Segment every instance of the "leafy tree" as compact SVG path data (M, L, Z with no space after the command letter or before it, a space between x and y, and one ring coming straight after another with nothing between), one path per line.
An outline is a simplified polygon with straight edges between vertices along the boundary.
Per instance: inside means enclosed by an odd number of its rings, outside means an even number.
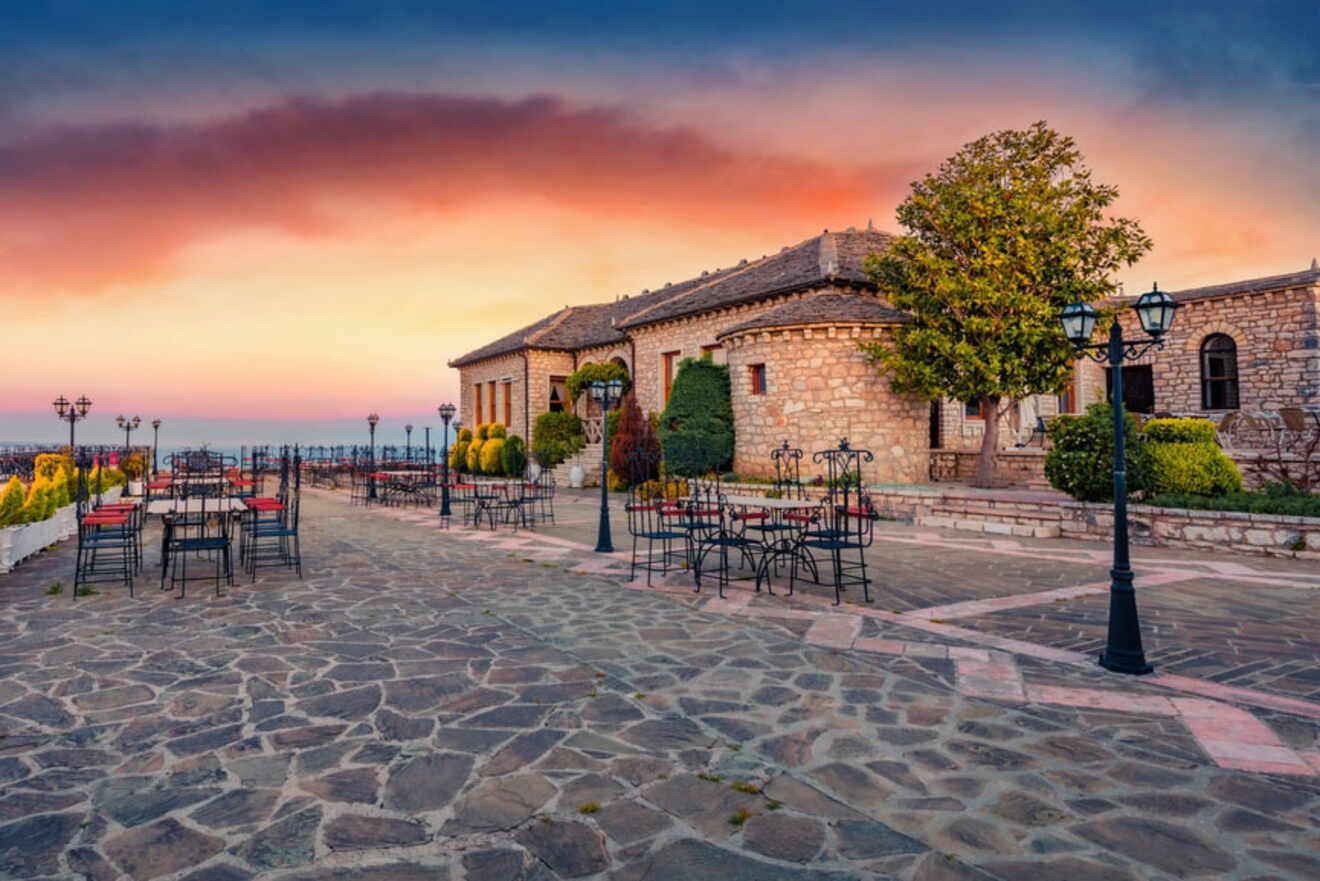
M617 426L612 430L609 460L611 472L625 485L637 476L640 482L659 478L659 464L660 442L649 420L642 412L634 394L629 392L620 404ZM635 448L656 454L657 462L652 466L646 468L641 461L636 465L645 467L645 472L640 475L634 475L634 463L629 461L629 456Z
M726 471L732 460L734 445L734 431L728 366L685 357L681 362L671 388L669 402L660 418L659 437L667 472L685 476L694 476Z
M1104 211L1119 197L1116 187L1095 183L1073 141L1039 122L1028 129L995 132L968 144L914 186L896 214L905 232L888 252L868 257L867 271L896 308L909 312L913 320L896 329L891 339L862 344L875 363L891 374L895 392L953 399L983 406L987 415L975 480L981 487L992 483L999 441L998 422L1011 403L1028 395L1062 391L1070 378L1074 360L1059 323L1059 310L1075 299L1095 302L1116 292L1111 273L1136 262L1152 245L1135 219L1107 217Z

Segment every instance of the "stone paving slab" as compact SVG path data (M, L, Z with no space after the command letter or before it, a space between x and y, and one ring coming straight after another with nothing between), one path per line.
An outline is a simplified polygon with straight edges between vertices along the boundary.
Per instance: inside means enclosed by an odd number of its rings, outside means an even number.
M40 556L0 582L0 876L190 879L587 879L1100 878L1308 878L1320 871L1317 777L1226 768L1202 748L1208 734L1231 733L1242 743L1288 750L1308 765L1319 753L1305 717L1183 696L1147 681L1122 680L1130 700L1059 703L968 695L959 682L1023 682L1022 695L1114 693L1114 677L1095 667L1006 652L960 638L975 630L904 626L890 609L875 619L778 597L735 601L751 588L735 586L723 608L680 584L641 589L614 559L589 576L577 574L590 559L561 536L555 563L533 556L544 542L523 537L510 549L389 510L362 511L329 494L307 493L304 526L305 581L274 571L218 600L201 589L178 601L145 583L135 599L113 590L77 601L41 590L72 571L68 549ZM771 599L791 616L748 615ZM977 597L949 589L935 591L958 603Z

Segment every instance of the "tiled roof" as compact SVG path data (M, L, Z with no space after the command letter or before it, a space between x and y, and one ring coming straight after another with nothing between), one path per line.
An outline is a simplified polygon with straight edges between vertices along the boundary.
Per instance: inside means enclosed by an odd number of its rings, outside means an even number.
M624 329L754 301L834 281L870 285L863 264L868 254L887 249L893 240L891 235L871 229L851 229L841 232L825 232L778 253L722 269L638 295L623 297L611 303L569 307L449 362L453 368L528 348L574 350L624 341Z
M726 329L718 334L719 339L749 330L808 325L863 324L875 324L890 325L903 323L910 320L910 315L891 307L878 298L864 295L822 292L797 299L745 322Z
M688 291L632 313L627 319L619 322L619 327L628 328L753 301L833 281L871 284L862 264L868 254L887 249L893 240L889 234L873 230L851 230L843 232L826 232L775 254L687 284L697 283Z
M1263 277L1223 284L1169 292L1176 302L1184 302L1243 294L1292 288L1320 283L1320 268L1314 259L1309 269L1299 272Z

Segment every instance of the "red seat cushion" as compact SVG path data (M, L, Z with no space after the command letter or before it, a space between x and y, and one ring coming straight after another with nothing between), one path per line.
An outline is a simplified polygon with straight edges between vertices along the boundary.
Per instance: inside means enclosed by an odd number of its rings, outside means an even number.
M759 520L767 518L767 512L762 511L760 512L750 512L733 515L735 519L750 520Z
M120 513L109 512L101 514L93 512L84 516L82 521L84 524L99 525L125 525L128 521L127 515Z
M795 522L807 523L812 521L814 515L793 513L786 513L783 517L787 520Z

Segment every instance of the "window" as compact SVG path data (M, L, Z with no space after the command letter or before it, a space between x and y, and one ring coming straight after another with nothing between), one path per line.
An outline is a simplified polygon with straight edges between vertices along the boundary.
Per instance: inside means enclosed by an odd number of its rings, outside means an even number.
M474 427L483 423L483 419L482 384L477 382L474 386L475 414L475 418Z
M988 411L988 405L984 402L977 401L973 402L965 402L964 407L964 414L966 419L971 420L984 420Z
M566 377L560 376L550 376L549 381L550 385L548 409L551 412L564 412L566 408Z
M766 368L764 364L749 365L749 370L751 389L752 395L764 395L766 392Z
M503 388L503 423L506 427L511 427L512 422L511 418L512 406L512 381L506 380L502 382Z
M1077 402L1077 381L1075 376L1064 391L1058 395L1058 413L1063 414L1070 414L1076 412Z
M1223 334L1212 334L1205 339L1201 347L1201 366L1202 408L1210 410L1232 410L1239 408L1239 391L1236 346L1232 338Z
M681 351L670 351L662 354L663 376L663 403L667 404L670 396L670 392L676 371L677 363L681 355Z
M701 348L701 357L714 363L721 364L726 363L722 344L713 344L711 345L703 345Z
M1152 367L1148 365L1134 365L1122 367L1123 403L1127 412L1149 414L1155 412L1155 404ZM1112 402L1112 368L1106 368L1106 400Z
M487 383L489 420L493 423L496 418L496 381L490 381Z

